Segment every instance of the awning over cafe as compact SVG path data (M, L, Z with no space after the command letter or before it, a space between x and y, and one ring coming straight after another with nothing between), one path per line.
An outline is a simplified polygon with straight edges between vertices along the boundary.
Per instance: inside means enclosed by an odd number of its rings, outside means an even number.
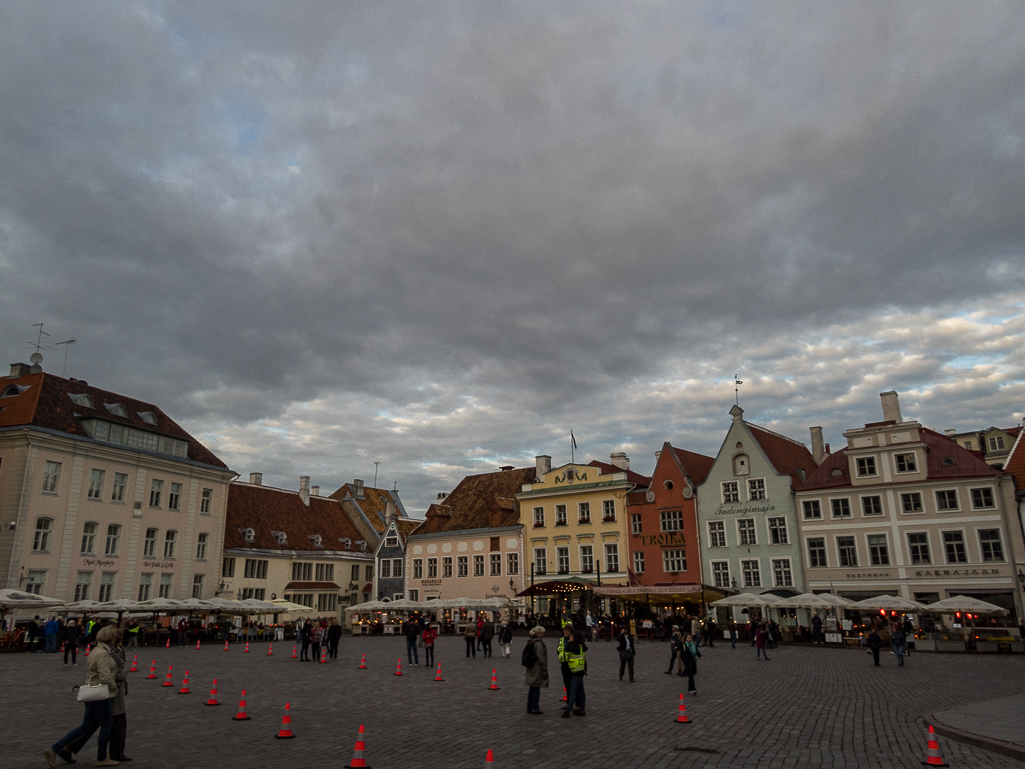
M687 584L642 586L595 586L593 590L595 595L600 597L665 604L689 601L707 602L717 600L733 594L733 591L696 583Z

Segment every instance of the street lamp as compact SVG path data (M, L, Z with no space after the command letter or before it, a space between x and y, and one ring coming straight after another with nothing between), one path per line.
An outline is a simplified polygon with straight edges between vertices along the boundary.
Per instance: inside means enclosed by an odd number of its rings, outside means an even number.
M1019 568L1017 575L1016 575L1019 582L1020 582L1025 585L1025 572L1024 574L1021 568Z

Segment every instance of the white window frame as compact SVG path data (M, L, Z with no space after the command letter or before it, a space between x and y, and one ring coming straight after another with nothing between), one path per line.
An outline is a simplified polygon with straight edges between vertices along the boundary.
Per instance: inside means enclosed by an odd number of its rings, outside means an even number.
M547 574L547 547L533 547L533 555L534 571L535 575L543 575Z
M428 579L438 579L438 557L426 558L427 566L426 574Z
M160 479L152 479L151 484L149 500L149 507L157 509L160 507L164 481Z
M508 576L519 575L519 558L518 560L519 553L515 552L510 552L506 554L506 567Z
M45 461L41 493L51 495L55 495L59 494L60 486L60 480L62 469L62 463L49 460Z
M414 558L412 561L412 579L423 579L423 558ZM357 576L354 581L358 581L358 576Z
M721 483L721 498L722 504L732 504L740 502L739 487L738 481L725 481Z
M828 538L824 535L820 536L805 536L805 556L809 568L828 568ZM812 559L811 554L810 543L813 539L821 542L821 556L824 562L821 564L812 564Z
M478 577L485 576L485 563L483 554L475 554L473 557L473 576Z
M620 568L618 543L614 542L605 542L603 549L605 564L605 569L606 573L620 573Z
M80 555L95 555L95 547L99 526L98 522L90 521L86 521L83 525L80 550Z
M590 510L590 502L578 502L578 523L591 523Z
M759 478L747 478L747 492L749 501L763 501L768 499L767 492L767 485L764 477ZM760 484L760 488L755 485Z
M571 562L570 559L570 547L566 545L559 546L556 546L556 556L557 574L569 574Z
M155 557L155 549L157 540L159 536L159 529L154 527L149 527L144 531L143 548L143 558L151 558ZM148 537L150 532L154 532L152 538Z
M662 559L663 573L672 574L687 571L686 548L675 548L673 549L662 549ZM675 566L680 566L680 568L672 568Z
M87 499L97 501L102 501L103 486L105 479L105 470L94 468L90 472L90 477L89 486L87 492Z
M128 482L128 474L115 472L112 486L111 503L116 504L124 504L124 495Z
M200 514L205 515L212 515L211 510L213 494L213 488L203 488L201 493L200 508Z
M883 503L883 498L881 494L869 494L860 496L861 517L871 517L873 518L885 516L885 509ZM866 511L866 500L875 499L879 501L879 512L870 513Z
M709 564L714 586L720 588L731 588L731 572L730 565L728 560L710 560ZM715 568L718 566L725 566L724 575L725 579L723 584L718 584L720 576L723 576L723 570Z
M453 562L454 560L452 556L442 556L442 568L441 577L442 579L453 578L454 572L454 566ZM423 577L416 577L415 566L416 562L414 560L414 578L419 579Z
M759 588L763 587L763 581L761 577L760 558L744 558L740 560L740 569L743 582L743 587L748 588ZM753 578L749 583L749 573L745 568L745 564L755 563L755 569L754 574L757 578L757 584L755 584Z
M754 518L736 518L736 530L738 546L743 547L754 547L758 546L757 535L757 526ZM750 527L741 527L741 522L750 523ZM751 541L745 541L745 534L750 534Z
M630 515L631 529L631 535L641 535L643 532L643 522L642 515L634 513Z
M164 545L164 559L173 560L175 556L175 550L177 542L177 530L165 530Z
M533 508L533 527L544 527L544 506L537 506Z
M720 520L708 521L708 548L723 548L727 547L727 541L725 527L725 522Z
M931 536L929 530L922 530L918 531L905 531L905 539L907 547L908 564L912 566L933 565L932 555L933 549L931 542ZM925 561L916 562L913 553L914 547L921 547L921 544L913 545L910 540L911 535L922 535L926 538L924 544L929 558Z
M790 557L774 557L770 559L770 566L772 573L773 584L775 588L790 587L794 587L792 561ZM784 564L785 572L789 577L789 581L782 581L778 579L777 568L777 564Z
M457 577L469 577L469 557L465 555L456 557L456 562L457 572L456 570Z
M785 516L772 516L766 518L767 533L768 537L767 542L770 546L788 546L791 544L789 538L789 528ZM781 522L782 541L775 542L773 534L773 521Z
M859 457L855 458L855 466L857 477L861 478L866 477L874 477L878 476L878 464L874 455L863 457ZM863 467L862 463L865 463L865 470L863 473ZM871 468L867 466L871 462Z
M865 565L871 567L882 566L890 566L894 565L891 556L891 550L889 538L885 532L868 532L865 534L866 550L868 557L868 563ZM874 563L873 545L869 537L883 537L883 545L885 549L886 563Z
M902 515L918 515L926 513L923 494L919 491L899 492L900 507ZM907 506L905 503L905 496L909 501L917 495L919 508L918 510L906 510Z
M966 530L962 528L955 528L951 529L940 529L940 539L943 546L944 554L944 563L950 565L954 565L962 563L972 563L971 555L968 548L968 539L966 535ZM961 543L963 547L965 557L965 561L950 561L948 557L947 545L945 535L948 533L960 533L961 537Z
M845 520L853 517L850 501L850 497L833 497L829 498L831 520ZM835 503L842 503L846 501L846 514L837 515Z
M644 551L633 551L632 555L633 567L634 574L643 574L645 570Z
M108 524L106 533L104 553L106 557L117 557L119 548L122 526L118 524Z
M578 555L582 573L592 573L594 569L594 553L592 544L581 544L578 548Z
M822 507L820 499L806 499L802 501L802 516L804 520L822 520ZM808 512L809 508L812 508L819 514L815 515L809 515Z
M969 495L971 500L972 510L991 510L996 509L996 495L993 487L985 486L979 487L969 488ZM975 494L976 491L982 492L983 494L988 493L990 505L976 505Z
M894 454L894 470L895 474L904 475L918 472L917 452L906 452L906 453ZM912 467L901 470L899 467L901 460L906 457L910 457Z
M181 483L171 482L168 497L168 510L180 511L181 507L181 495L183 486Z
M985 528L976 528L976 538L979 550L980 562L985 563L1007 563L1007 558L1006 549L1003 540L1003 533L1000 527L989 527ZM997 534L997 539L1001 552L1001 557L999 560L986 558L981 535L983 531L995 531Z
M489 576L502 576L502 556L500 552L491 552L489 560Z
M566 504L556 504L554 508L555 512L555 517L554 526L564 526L568 525L568 513Z
M835 554L837 559L837 568L860 568L861 560L857 545L857 535L844 534L834 537ZM843 559L840 554L839 538L850 538L852 543L853 548L854 564L843 564Z
M112 600L114 585L115 585L117 572L102 571L97 596L98 602L107 602Z
M937 512L959 512L963 509L960 503L960 496L956 487L955 488L937 489L934 490L934 500ZM947 494L952 492L954 496L954 507L941 507L940 498L940 494Z
M682 510L664 510L659 512L660 532L665 533L683 531L684 529L683 513Z
M615 500L605 499L602 503L603 507L602 512L602 522L614 522L616 519L616 515Z

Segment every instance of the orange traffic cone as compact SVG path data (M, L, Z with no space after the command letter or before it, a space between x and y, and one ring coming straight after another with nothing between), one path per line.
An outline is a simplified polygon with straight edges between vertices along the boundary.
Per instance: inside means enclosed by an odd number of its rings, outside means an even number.
M182 686L178 693L181 694L190 694L188 675L189 677L189 671L187 670L185 674Z
M291 655L291 659L297 659L298 657L297 651L297 646L293 646L293 654Z
M62 653L62 655L65 651L65 644L63 643L61 644L60 653Z
M320 664L326 664L327 660L327 656L326 647L323 647L321 651L321 657L319 661Z
M137 653L134 657L132 664L129 670L129 672L138 672L137 661L138 656Z
M564 692L563 696L560 701L563 702L568 702L568 699L566 687L564 687Z
M281 728L275 737L278 739L289 739L295 737L290 728L291 721L290 714L290 703L286 703L285 708L285 714L283 717Z
M172 667L174 666L169 665L169 666L165 681L162 685L164 687L173 687L172 676Z
M445 680L442 677L442 672L440 662L438 665L436 677L434 680L436 682L441 682Z
M155 660L152 661L150 672L146 679L157 679L155 664Z
M246 645L246 646L244 650L244 653L249 653L249 643L247 640Z
M242 690L237 713L233 718L233 720L249 720L250 718L246 711L246 690Z
M493 669L491 684L488 690L499 690L500 688L497 684L497 680L496 669Z
M681 692L679 699L678 717L676 720L677 723L691 723L686 714L686 708L684 702L684 696Z
M926 760L921 762L924 766L933 766L944 767L949 766L942 759L933 726L930 724L928 727L928 747Z
M228 640L225 641L224 650L222 650L226 652L229 651L229 644Z
M85 648L85 651L84 656L87 657L90 655L90 647L88 643Z
M201 640L197 639L195 650L199 651L201 647L200 646L200 641Z
M273 656L272 644L269 644L268 649L267 656Z
M361 659L361 663L359 667L359 669L367 669L367 667L365 663L365 653L363 653Z
M358 730L352 762L348 765L348 769L369 769L363 757L365 748L364 735L364 727L361 723Z
M217 699L217 679L214 679L213 684L208 701L204 704L207 706L219 706L220 704Z
M486 756L486 765L485 769L487 769L487 766L494 763L493 749L488 749Z
M400 658L397 663L397 668L394 674L396 676L402 676L401 662Z
M170 648L170 635L165 645L165 648Z

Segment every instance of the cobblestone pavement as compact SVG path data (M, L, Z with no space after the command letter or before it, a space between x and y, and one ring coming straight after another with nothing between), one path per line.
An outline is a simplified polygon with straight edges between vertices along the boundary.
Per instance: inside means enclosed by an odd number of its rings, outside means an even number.
M434 683L435 669L407 666L402 638L343 638L338 662L322 665L289 659L293 645L279 642L270 658L263 643L244 655L241 646L143 650L139 656L140 673L131 674L128 702L128 749L133 769L182 767L343 767L350 763L359 724L366 725L366 763L374 769L429 769L483 767L487 749L494 749L494 769L644 767L771 767L893 769L919 766L926 753L926 736L920 720L925 713L1025 691L1025 657L916 654L899 670L892 655L884 654L882 668L874 668L868 655L857 651L794 647L775 649L769 662L757 661L751 646L705 648L697 679L698 695L686 699L689 726L675 723L683 679L663 674L670 656L664 643L639 642L636 683L619 682L616 646L605 642L590 645L586 717L560 718L561 679L556 669L551 688L542 692L543 717L525 714L526 689L518 656L525 638L514 638L512 659L465 659L462 638L439 638L436 654L446 681ZM63 668L59 655L0 655L3 690L0 742L0 768L45 767L41 751L80 722L82 709L69 689L84 678L84 666ZM1025 764L941 737L942 756L953 767L1023 769ZM286 702L290 702L294 740L276 740ZM241 689L246 688L250 721L232 721ZM217 677L221 707L204 707L213 678ZM88 766L95 758L95 737L78 758ZM177 694L184 670L189 669L191 695ZM160 686L171 663L175 688ZM496 669L499 691L489 691L492 668ZM145 679L154 658L159 679ZM403 657L403 677L394 676L398 658ZM357 669L364 652L370 669Z

